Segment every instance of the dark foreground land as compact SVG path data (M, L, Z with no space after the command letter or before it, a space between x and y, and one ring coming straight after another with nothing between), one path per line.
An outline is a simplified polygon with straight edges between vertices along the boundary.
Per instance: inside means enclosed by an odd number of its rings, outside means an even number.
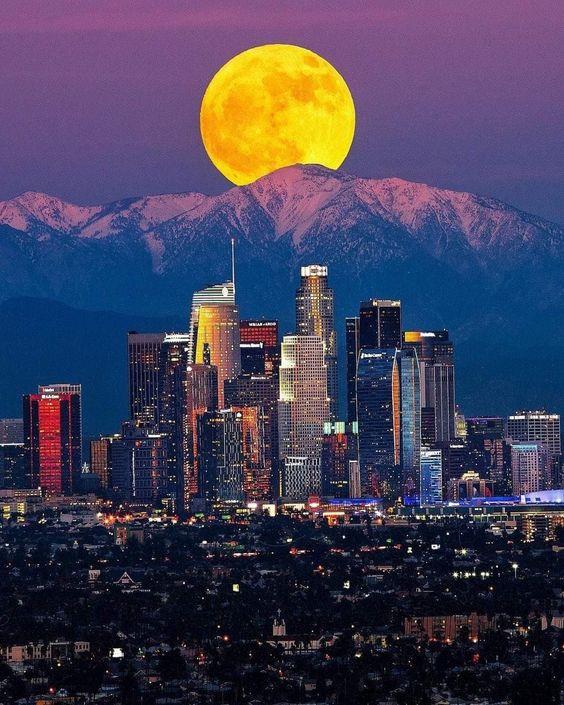
M125 524L41 516L22 524L4 523L0 531L0 703L97 703L109 705L329 703L344 704L508 703L512 705L559 704L564 651L563 590L563 530L528 541L524 536L461 520L413 524L391 521L378 525L369 522L332 526L300 517L257 517L189 524L141 521Z

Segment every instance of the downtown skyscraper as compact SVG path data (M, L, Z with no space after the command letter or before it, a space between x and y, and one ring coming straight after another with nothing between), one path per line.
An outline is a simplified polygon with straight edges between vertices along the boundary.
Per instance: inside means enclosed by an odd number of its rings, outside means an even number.
M220 408L225 408L224 385L226 380L233 379L239 375L241 370L240 332L239 310L235 303L235 291L233 283L229 282L200 291L195 292L192 305L188 346L189 350L189 361L198 364L211 364L217 368L218 388L218 403Z
M282 493L287 496L298 497L319 494L321 487L321 453L325 421L329 420L330 414L327 390L327 372L323 342L319 336L290 335L283 338L281 349L281 363L279 373L278 425L279 431L279 456L282 467Z
M395 501L400 496L414 500L419 494L420 480L421 428L420 384L418 361L415 351L392 348L374 348L360 350L357 378L357 402L361 491L364 496L376 496Z
M346 348L347 416L348 422L357 421L357 366L361 349L366 348L374 349L395 348L401 348L401 304L400 300L378 299L369 299L361 303L358 316L346 318Z
M30 487L40 487L51 494L69 494L79 489L82 454L81 385L56 384L40 386L37 393L25 395L23 401L24 444L26 459L26 471Z
M416 350L419 362L421 375L421 404L426 425L425 434L432 442L441 443L447 443L456 438L455 419L455 381L453 351L453 345L449 338L448 330L440 331L406 331L403 335L403 347Z
M129 400L129 418L139 425L153 427L158 423L159 383L161 356L161 348L165 335L164 333L145 333L129 332L128 337L128 378Z
M319 265L309 265L301 268L301 276L300 285L296 292L296 331L299 336L318 336L322 339L327 371L327 386L331 419L336 420L338 413L338 380L337 357L337 342L334 318L334 300L333 291L328 284L328 267Z

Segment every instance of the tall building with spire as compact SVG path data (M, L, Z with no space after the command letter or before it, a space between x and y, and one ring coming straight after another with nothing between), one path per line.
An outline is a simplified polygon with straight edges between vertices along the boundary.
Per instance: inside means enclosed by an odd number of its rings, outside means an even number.
M334 320L334 300L333 291L328 284L328 267L318 265L309 265L301 268L301 276L300 285L296 292L296 333L301 336L318 336L322 340L327 370L327 388L330 407L330 416L333 421L338 417L338 385L337 344Z
M292 497L306 497L313 494L319 494L321 487L321 454L325 422L329 420L329 399L327 393L327 372L323 342L320 336L289 335L283 338L281 349L281 363L279 373L278 425L279 431L279 456L282 467L282 494Z
M211 365L217 368L218 402L220 410L225 407L224 382L238 376L241 371L240 326L239 310L235 302L235 241L231 239L231 281L209 287L194 293L191 308L188 338L188 359L190 363Z

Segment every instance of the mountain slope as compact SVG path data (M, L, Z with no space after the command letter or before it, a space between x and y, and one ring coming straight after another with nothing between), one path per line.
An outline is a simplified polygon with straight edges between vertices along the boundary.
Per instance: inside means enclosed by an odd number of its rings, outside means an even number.
M465 364L472 380L475 370L481 371L468 395L475 399L494 381L484 377L490 367L471 359L489 354L500 358L535 359L532 349L564 350L564 228L487 197L446 190L393 178L377 180L361 178L315 166L294 166L275 172L250 185L213 197L195 193L131 198L104 205L76 206L44 194L28 193L0 204L0 301L25 296L50 299L82 309L115 311L127 315L157 316L172 315L186 322L193 290L229 277L230 237L237 240L237 289L242 315L280 317L282 333L293 330L294 300L300 265L316 262L328 264L335 295L337 323L342 350L344 317L358 311L359 300L371 297L397 297L403 300L404 327L449 327L459 350L466 349ZM524 384L535 385L536 375L528 375Z

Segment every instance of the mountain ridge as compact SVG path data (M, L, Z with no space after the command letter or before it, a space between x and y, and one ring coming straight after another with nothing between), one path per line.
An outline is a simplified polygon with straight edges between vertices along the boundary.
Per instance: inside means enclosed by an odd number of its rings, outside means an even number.
M357 314L360 301L371 297L401 299L404 329L449 329L465 371L464 396L476 411L482 394L489 400L503 377L502 395L522 390L525 399L539 400L543 391L533 388L540 376L527 372L541 350L550 351L545 363L555 387L546 392L550 399L564 389L557 362L564 353L564 228L490 197L438 188L399 179L365 179L318 166L295 166L279 170L246 187L235 187L217 196L194 193L133 197L102 205L75 206L55 197L30 192L0 204L0 302L25 297L56 302L84 311L85 324L98 311L116 312L112 343L115 349L120 316L173 318L187 322L193 290L230 278L230 239L237 241L237 290L241 317L278 317L282 334L294 331L294 296L302 264L328 264L330 283L335 293L335 315L341 361L344 357L344 317ZM75 345L82 331L58 326L61 308L46 307L52 326L41 326L39 345L47 351ZM37 326L32 303L18 308L21 317L5 315L6 326ZM487 360L506 360L507 374ZM96 372L107 364L107 360L91 361ZM26 351L12 350L16 358ZM35 357L30 364L41 365Z

